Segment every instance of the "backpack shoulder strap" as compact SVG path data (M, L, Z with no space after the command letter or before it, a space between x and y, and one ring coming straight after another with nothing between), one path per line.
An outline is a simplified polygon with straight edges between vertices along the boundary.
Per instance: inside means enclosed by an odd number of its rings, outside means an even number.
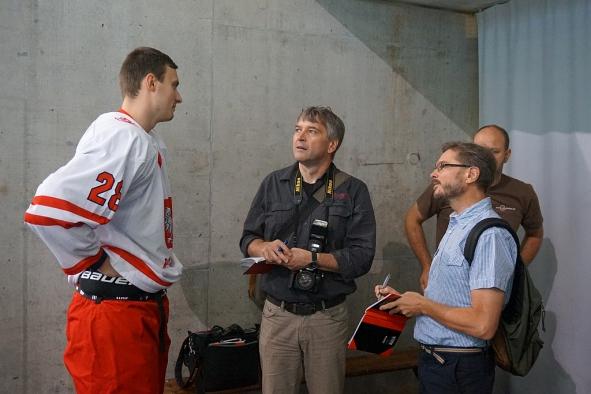
M477 243L480 236L486 229L493 227L500 227L506 229L512 236L517 246L517 252L519 256L519 250L520 242L518 237L514 230L511 227L508 222L501 218L486 218L477 223L470 232L467 238L464 248L464 256L470 266L471 265L474 255Z

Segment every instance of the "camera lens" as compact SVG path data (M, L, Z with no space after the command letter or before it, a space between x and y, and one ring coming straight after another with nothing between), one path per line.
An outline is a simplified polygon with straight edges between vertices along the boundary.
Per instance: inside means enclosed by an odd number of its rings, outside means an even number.
M314 285L314 280L313 273L308 271L300 271L297 275L296 279L298 287L303 290L310 290Z

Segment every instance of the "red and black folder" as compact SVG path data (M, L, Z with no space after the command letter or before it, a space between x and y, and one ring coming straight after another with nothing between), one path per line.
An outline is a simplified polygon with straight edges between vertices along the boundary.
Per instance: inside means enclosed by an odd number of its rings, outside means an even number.
M381 305L394 301L400 295L396 294L390 294L367 307L356 329L348 343L348 349L365 351L378 354L384 356L388 356L392 354L395 345L407 321L407 317L399 314L390 315L387 311L378 310Z

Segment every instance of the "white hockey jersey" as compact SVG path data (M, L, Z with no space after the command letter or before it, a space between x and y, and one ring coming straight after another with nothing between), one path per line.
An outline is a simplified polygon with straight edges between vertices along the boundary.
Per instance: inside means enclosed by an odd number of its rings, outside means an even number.
M182 265L173 253L173 232L172 201L167 173L167 151L163 142L153 129L149 134L129 116L119 111L100 115L89 127L79 142L74 156L68 163L46 178L38 188L35 196L25 214L24 220L49 248L55 256L71 283L76 283L79 274L98 260L103 250L109 255L111 264L119 273L133 284L144 291L153 292L166 288L181 278Z

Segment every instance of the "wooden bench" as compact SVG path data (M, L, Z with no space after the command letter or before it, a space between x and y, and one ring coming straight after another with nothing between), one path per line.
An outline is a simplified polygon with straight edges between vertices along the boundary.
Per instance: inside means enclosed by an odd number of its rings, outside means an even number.
M389 372L412 369L416 376L416 372L419 350L416 348L409 348L395 351L390 357L381 357L377 355L371 354L359 356L351 356L347 358L346 367L346 376L351 377L368 375ZM164 394L184 394L195 393L195 387L190 387L186 389L179 388L174 379L168 379L165 384ZM219 391L214 393L221 394L241 393L240 392L260 390L260 385L245 387L238 389Z
M410 369L416 374L417 363L418 361L419 349L415 348L410 348L396 351L390 357L383 357L372 354L348 357L346 365L346 376L351 377L375 374Z

